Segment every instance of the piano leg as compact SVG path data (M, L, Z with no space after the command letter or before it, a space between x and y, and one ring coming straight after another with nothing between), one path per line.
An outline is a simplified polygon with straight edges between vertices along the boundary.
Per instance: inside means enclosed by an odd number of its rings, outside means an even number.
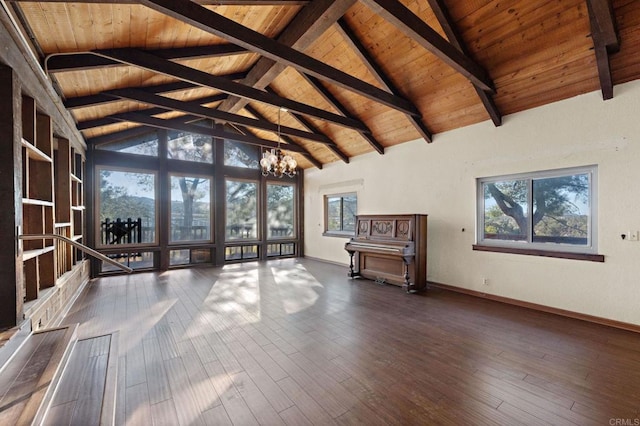
M349 251L350 260L350 264L349 266L350 270L348 274L348 275L350 278L354 278L355 276L359 275L354 272L354 264L353 259L354 253L353 251Z
M406 258L407 257L403 257L404 271L404 278L405 282L403 286L404 287L406 287L407 294L411 292L412 283L411 285L410 281L409 269L408 267L411 260Z

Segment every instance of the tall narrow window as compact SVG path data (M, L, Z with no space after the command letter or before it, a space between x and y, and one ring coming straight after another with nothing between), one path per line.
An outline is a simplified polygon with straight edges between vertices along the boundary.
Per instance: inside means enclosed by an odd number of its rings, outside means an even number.
M525 247L544 250L587 253L595 253L597 249L595 236L596 228L596 166L478 179L478 244L511 247Z
M154 173L100 169L98 174L99 178L99 236L98 241L103 245L139 244L156 242L156 177Z
M171 217L170 228L171 226L170 239L171 242L183 241L207 241L211 239L211 232L210 179L205 177L189 176L174 176L170 177L171 195Z
M288 184L273 184L269 183L267 186L267 239L282 238L291 238L295 236L294 231L294 185Z
M345 236L352 235L355 231L355 220L357 212L357 195L353 193L346 194L330 195L324 197L325 211L325 231L324 235L330 235Z
M226 181L226 228L225 241L240 240L254 240L258 238L257 193L257 183L252 181L232 180L230 179Z

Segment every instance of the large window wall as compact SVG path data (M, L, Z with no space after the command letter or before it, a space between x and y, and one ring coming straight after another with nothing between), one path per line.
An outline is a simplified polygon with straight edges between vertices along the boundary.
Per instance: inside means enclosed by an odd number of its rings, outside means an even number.
M88 160L94 197L89 212L92 245L112 258L137 270L157 270L203 264L216 264L301 255L301 233L298 227L301 222L301 173L295 178L264 177L260 172L258 160L261 155L259 147L182 132L156 130L121 139L109 137L89 145ZM114 268L96 261L93 265L93 274L116 272Z

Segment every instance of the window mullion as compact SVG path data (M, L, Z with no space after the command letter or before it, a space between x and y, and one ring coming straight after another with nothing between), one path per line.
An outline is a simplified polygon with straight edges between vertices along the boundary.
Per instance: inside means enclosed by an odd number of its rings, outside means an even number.
M533 240L533 213L534 209L533 194L533 179L528 179L528 192L527 199L528 205L527 220L528 224L527 229L527 242L532 244Z

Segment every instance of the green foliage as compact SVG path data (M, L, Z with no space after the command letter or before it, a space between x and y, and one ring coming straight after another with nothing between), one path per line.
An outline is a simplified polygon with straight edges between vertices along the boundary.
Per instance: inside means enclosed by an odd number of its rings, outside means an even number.
M532 193L533 207L531 213L528 205L529 195L529 180L523 180L505 181L485 184L484 188L485 206L485 234L510 236L514 238L525 237L528 232L528 226L532 226L534 235L538 236L586 238L588 231L588 216L583 208L589 204L589 179L587 174L572 175L548 178L532 179ZM530 221L527 215L531 215Z
M229 140L225 140L224 147L224 165L231 166L258 169L259 165L260 151L259 147L235 142Z
M255 222L257 215L257 184L254 182L227 180L227 192L226 196L227 206L227 225L238 224L243 224L249 222Z
M126 176L133 182L140 184L141 180L146 185L147 179L153 179L153 175L137 173L114 172L103 170L100 174L100 210L99 215L101 223L107 219L113 220L117 218L127 219L128 218L137 219L138 217L143 218L143 222L155 223L155 203L153 198L128 195L128 188L123 185L118 185L111 179L112 173L116 173Z
M183 132L170 132L170 135L167 148L167 157L170 159L187 161L211 163L213 162L212 138L209 136Z
M327 230L332 231L355 231L355 219L357 212L357 197L354 195L347 195L343 196L327 197Z
M294 185L267 184L267 219L269 227L280 227L287 226L293 229L294 211Z

